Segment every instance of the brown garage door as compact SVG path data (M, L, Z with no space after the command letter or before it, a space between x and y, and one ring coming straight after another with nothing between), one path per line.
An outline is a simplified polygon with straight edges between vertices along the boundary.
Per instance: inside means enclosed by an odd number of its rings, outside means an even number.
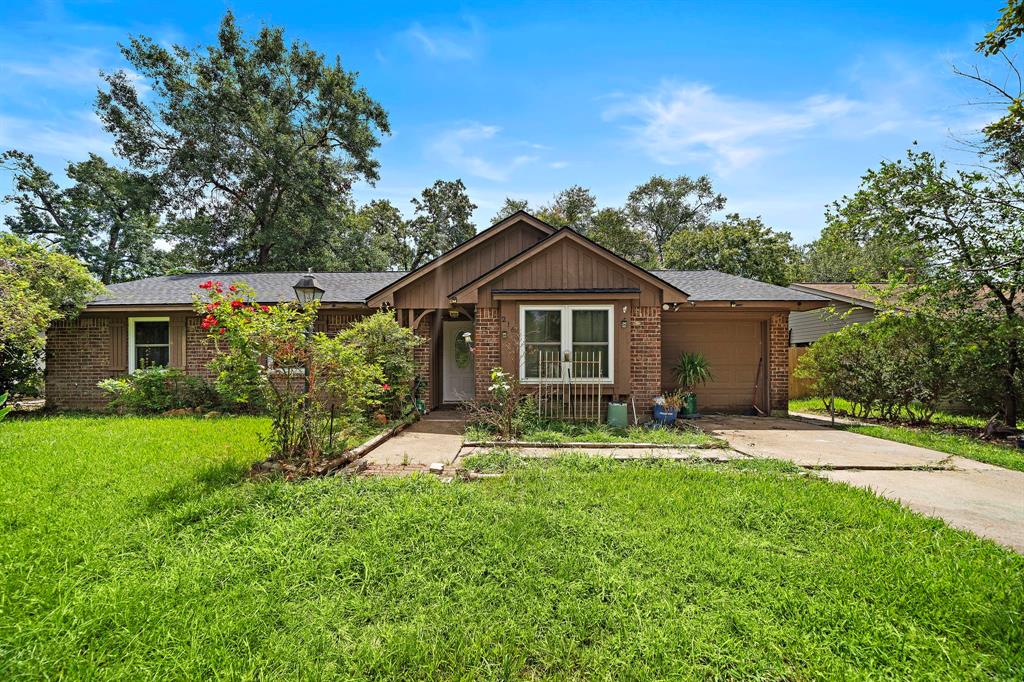
M663 318L662 375L663 385L667 388L676 388L677 384L672 368L682 351L700 352L707 358L714 380L696 389L699 410L744 411L750 409L759 360L764 352L763 321L756 319L727 319L703 318L686 314L665 314ZM758 407L765 408L764 366L759 389Z

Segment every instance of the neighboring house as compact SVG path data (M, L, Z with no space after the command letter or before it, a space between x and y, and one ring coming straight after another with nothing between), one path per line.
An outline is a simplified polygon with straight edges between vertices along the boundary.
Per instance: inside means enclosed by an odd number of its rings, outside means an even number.
M681 351L699 351L707 357L715 380L697 390L701 410L749 410L753 400L762 411L786 411L788 394L788 321L790 312L827 306L828 300L812 293L784 288L713 271L646 271L569 229L558 229L522 211L501 221L413 272L314 273L324 293L316 328L331 333L383 306L394 310L398 320L424 339L414 357L425 387L424 398L429 407L488 397L489 371L498 365L518 375L527 387L540 382L539 352L557 355L586 353L599 359L589 383L607 399L631 399L641 420L647 420L654 396L677 387L671 369ZM303 273L286 273L209 273L163 276L108 286L108 293L90 303L78 319L55 324L48 333L46 380L47 403L58 408L99 408L105 403L97 381L130 371L143 362L165 363L205 377L213 349L190 305L199 284L212 276L226 283L244 282L253 287L261 303L293 300L292 286ZM471 332L473 354L466 353L465 332Z
M790 344L799 347L807 346L823 336L855 323L869 322L875 317L877 310L877 301L873 294L867 291L859 283L825 283L807 282L791 284L790 288L799 292L817 295L828 299L831 303L827 308L810 311L792 313L789 318Z

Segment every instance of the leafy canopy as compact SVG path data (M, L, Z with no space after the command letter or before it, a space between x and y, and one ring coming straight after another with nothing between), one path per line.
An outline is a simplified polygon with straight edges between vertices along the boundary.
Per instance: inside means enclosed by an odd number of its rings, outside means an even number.
M356 74L344 70L338 57L331 64L301 41L286 45L282 28L264 27L255 38L246 39L229 11L222 20L216 44L203 48L165 47L148 36L133 37L121 50L135 74L124 70L104 75L105 87L98 93L97 110L106 130L114 136L116 153L141 171L159 173L170 200L167 209L174 222L179 253L195 266L214 269L293 269L328 266L353 184L357 179L376 181L378 164L371 156L380 134L390 132L386 112L356 83ZM134 81L139 76L150 88L143 98Z

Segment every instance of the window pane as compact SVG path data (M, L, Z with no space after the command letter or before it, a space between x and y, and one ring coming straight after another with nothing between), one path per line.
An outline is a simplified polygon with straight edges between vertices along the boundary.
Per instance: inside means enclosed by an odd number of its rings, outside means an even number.
M528 342L561 342L561 311L555 310L526 310L524 314L525 321L524 340Z
M153 366L167 366L169 363L169 346L146 346L135 348L135 365L136 369L142 369Z
M608 342L608 310L573 310L573 341L579 343Z
M580 378L608 378L609 359L608 344L573 344L573 375Z
M560 376L560 343L529 343L525 345L524 374L526 378L556 378ZM543 373L541 371L543 362Z
M169 344L169 323L165 321L156 321L142 322L135 322L135 344Z

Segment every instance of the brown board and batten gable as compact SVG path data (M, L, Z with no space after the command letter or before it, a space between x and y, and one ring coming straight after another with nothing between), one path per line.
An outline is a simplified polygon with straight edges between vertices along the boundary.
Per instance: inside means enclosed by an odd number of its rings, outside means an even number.
M571 294L577 300L594 296L605 298L636 298L643 306L657 306L663 302L678 303L687 301L686 292L626 260L568 228L564 228L552 235L450 292L448 301L489 307L494 299L505 297L531 298Z
M470 239L368 296L366 303L371 307L387 305L397 308L443 308L447 306L447 293L527 249L557 231L554 227L523 211L519 211L477 234Z

